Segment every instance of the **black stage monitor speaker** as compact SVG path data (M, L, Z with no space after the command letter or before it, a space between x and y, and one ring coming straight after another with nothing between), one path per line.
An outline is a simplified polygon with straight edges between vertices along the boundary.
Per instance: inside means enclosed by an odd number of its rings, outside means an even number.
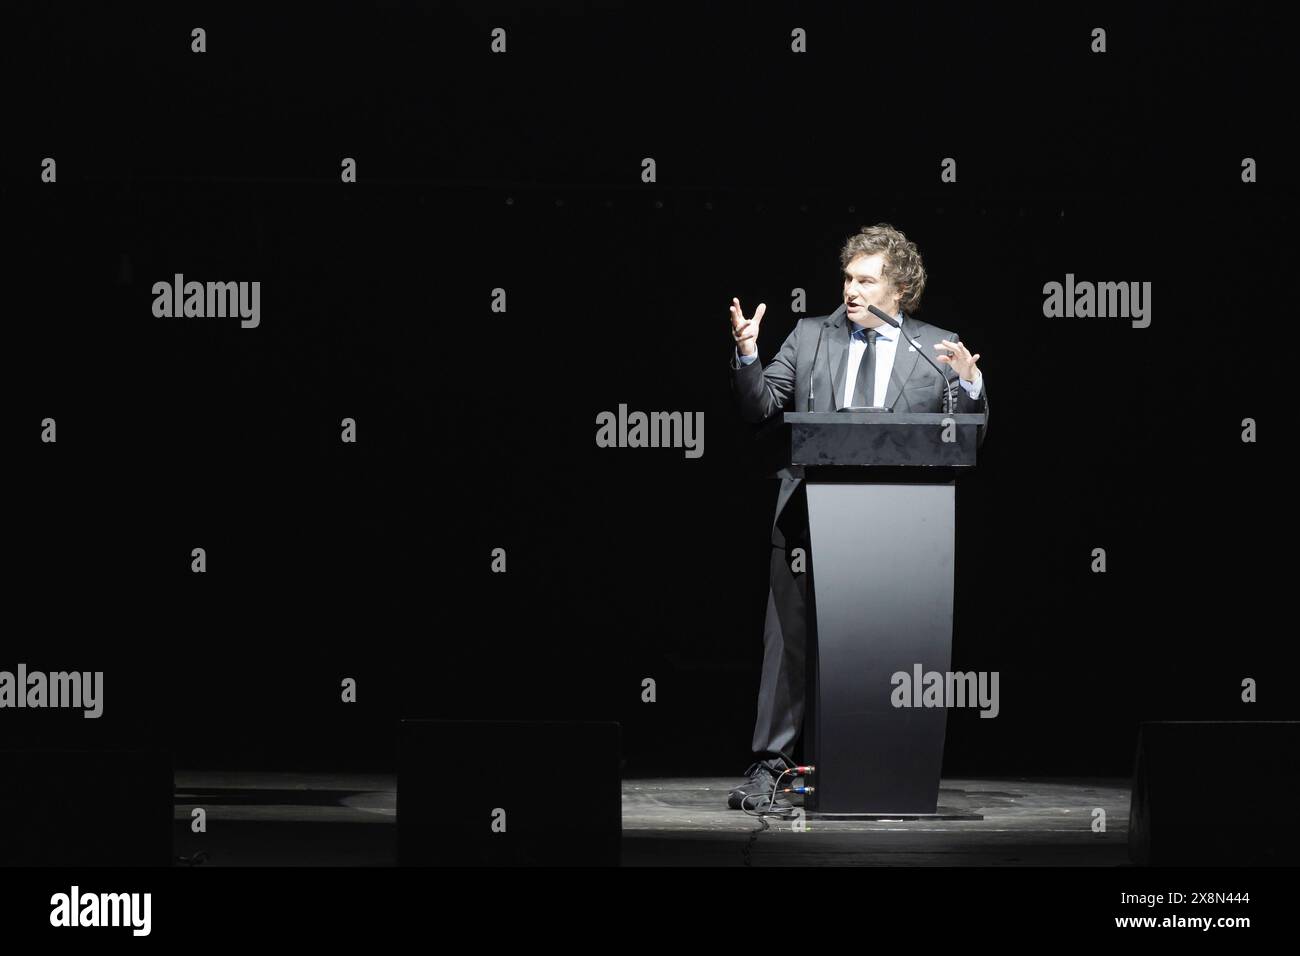
M1180 866L1295 865L1300 862L1300 820L1289 807L1300 783L1300 722L1231 722L1144 722L1140 727L1131 798L1129 826L1129 854L1135 864Z
M400 723L397 809L399 865L544 866L618 866L621 860L621 725L611 722L454 721L409 719Z
M43 751L0 751L0 866L117 867L172 866L173 770L170 754L150 751Z

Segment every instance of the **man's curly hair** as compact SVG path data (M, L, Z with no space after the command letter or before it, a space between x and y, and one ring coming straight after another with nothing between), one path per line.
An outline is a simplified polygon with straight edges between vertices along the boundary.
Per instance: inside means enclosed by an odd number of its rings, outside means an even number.
M901 293L900 306L903 311L911 313L917 309L926 283L926 272L917 246L901 232L888 223L882 223L872 226L866 226L847 240L841 251L841 264L845 270L858 255L880 253L885 255L883 274Z

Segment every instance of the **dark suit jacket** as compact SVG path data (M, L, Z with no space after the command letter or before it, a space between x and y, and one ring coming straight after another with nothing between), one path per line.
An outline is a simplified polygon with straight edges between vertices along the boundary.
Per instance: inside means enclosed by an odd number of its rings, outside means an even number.
M844 304L828 316L806 317L797 323L772 361L764 367L760 359L743 366L733 354L731 362L732 387L743 419L756 424L785 411L835 411L843 395L853 322L848 321ZM985 374L979 400L972 400L958 383L956 373L949 366L940 364L943 377L900 336L884 404L898 412L942 412L944 385L954 391L956 412L988 413L988 382ZM773 524L772 544L785 547L793 535L806 541L806 512L783 517L784 510L803 483L799 478L783 477ZM908 335L934 359L940 353L931 347L942 339L961 341L956 333L921 321L904 313L901 322ZM988 423L979 431L981 444ZM809 401L810 382L813 398Z

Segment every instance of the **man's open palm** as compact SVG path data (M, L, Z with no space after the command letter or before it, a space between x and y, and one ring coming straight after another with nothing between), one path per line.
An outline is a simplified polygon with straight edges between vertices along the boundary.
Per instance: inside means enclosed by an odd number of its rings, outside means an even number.
M751 319L745 318L738 298L733 298L731 308L731 317L733 336L739 354L748 356L756 353L756 342L763 316L765 312L765 303L760 303Z

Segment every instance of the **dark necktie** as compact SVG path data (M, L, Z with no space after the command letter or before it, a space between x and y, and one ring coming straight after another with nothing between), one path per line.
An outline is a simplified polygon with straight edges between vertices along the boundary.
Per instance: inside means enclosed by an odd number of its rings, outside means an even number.
M874 329L861 329L854 332L855 335L864 338L866 342L866 350L861 359L855 382L852 406L873 406L875 373L875 343L879 333Z

